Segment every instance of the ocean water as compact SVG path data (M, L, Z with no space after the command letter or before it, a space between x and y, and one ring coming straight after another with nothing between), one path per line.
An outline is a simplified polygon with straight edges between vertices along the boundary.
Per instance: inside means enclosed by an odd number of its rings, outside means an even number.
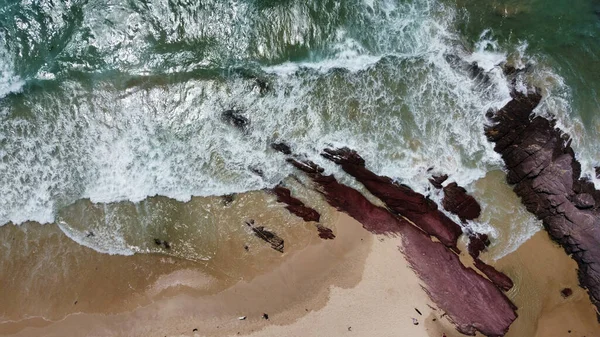
M486 111L500 107L509 100L509 87L500 67L506 62L522 67L531 66L526 82L543 88L546 97L538 113L555 116L572 135L586 175L591 176L598 159L600 65L600 24L598 0L582 0L573 5L536 0L483 2L471 0L347 0L274 1L262 0L31 1L1 0L0 11L0 224L33 221L57 224L76 241L103 252L121 255L148 251L134 239L141 227L148 233L194 197L214 196L257 190L273 186L295 171L268 145L281 140L349 183L339 169L318 155L325 146L350 146L361 153L375 172L392 177L422 193L428 193L428 170L450 174L452 179L475 193L488 172L499 170L503 164L483 135ZM539 229L539 223L528 218L516 232L500 231L492 221L467 224L510 243L497 256L507 254ZM223 110L238 109L251 123L243 132L222 121ZM483 84L453 60L478 63L490 79ZM195 235L213 223L209 215L207 222L193 221L181 229L180 238L193 223ZM145 210L156 195L168 198L162 207ZM480 193L490 211L499 195ZM95 229L97 244L85 239L91 228ZM211 254L195 251L189 257L201 259ZM142 213L153 221L136 219ZM262 91L257 79L269 86Z

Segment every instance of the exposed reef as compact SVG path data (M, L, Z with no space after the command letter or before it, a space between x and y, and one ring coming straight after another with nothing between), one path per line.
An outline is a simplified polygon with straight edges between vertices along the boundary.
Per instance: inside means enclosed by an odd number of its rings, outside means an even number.
M570 145L570 137L555 126L555 121L534 115L533 111L542 98L538 91L525 93L514 92L512 100L490 117L492 122L485 130L487 138L495 144L495 151L501 154L508 172L507 177L508 183L514 185L514 190L528 210L542 220L552 239L559 243L578 264L578 274L580 285L588 290L592 303L600 310L600 212L599 208L600 194L589 180L580 177L581 168Z

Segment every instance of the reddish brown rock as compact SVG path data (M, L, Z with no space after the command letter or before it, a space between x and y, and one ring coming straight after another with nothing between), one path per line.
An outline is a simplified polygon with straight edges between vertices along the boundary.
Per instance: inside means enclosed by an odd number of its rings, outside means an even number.
M300 200L291 196L291 191L288 189L280 185L279 185L271 190L277 197L277 201L286 204L286 208L293 214L301 218L305 221L311 221L318 222L320 219L320 214L315 210L307 206Z
M448 175L446 174L442 175L438 175L432 176L429 180L429 181L434 187L438 189L442 189L443 187L443 182L444 182L448 179Z
M479 204L471 195L467 194L465 189L453 182L443 188L444 194L442 205L447 211L457 215L462 221L477 219L481 213L481 208Z
M300 200L291 196L291 191L283 186L279 185L270 191L277 196L277 201L286 204L286 209L291 213L301 218L305 221L320 222L320 214L315 210L307 206ZM318 223L316 226L320 239L334 239L335 236L332 230Z
M508 276L501 272L497 271L494 267L487 264L482 261L478 258L474 258L474 263L475 267L486 275L496 286L505 291L510 290L514 285L512 280Z
M435 237L445 245L457 251L456 243L462 232L461 227L450 219L439 210L434 202L404 185L398 184L388 177L377 175L366 168L364 160L354 151L346 148L336 150L326 149L322 155L326 158L340 165L344 171L351 175L368 189L374 195L383 201L392 212L400 214L419 226L426 233Z
M402 252L417 275L423 282L424 288L430 297L448 316L460 332L472 336L478 331L488 336L503 336L516 317L516 308L508 298L491 282L460 262L458 256L441 243L433 241L423 232L406 220L395 216L386 209L374 205L358 191L340 183L332 176L322 175L323 170L312 162L303 162L290 158L291 163L299 169L307 173L318 186L320 191L332 206L350 215L363 224L364 228L375 234L383 234L393 237L399 237ZM393 196L398 185L388 181L393 186L389 188ZM383 189L382 180L369 176L378 181L376 185ZM398 199L391 198L392 203Z
M469 235L468 251L471 256L475 259L479 257L480 253L486 249L490 244L490 242L487 234L476 233Z
M600 211L595 207L600 200L600 194L591 182L580 178L581 166L576 160L569 137L555 127L555 122L533 114L533 110L541 100L541 95L536 92L526 94L515 92L512 100L492 117L493 124L486 127L486 137L495 144L495 151L501 154L508 171L507 180L510 184L514 184L514 190L528 210L542 220L545 227L552 239L559 243L578 264L578 275L581 286L587 289L592 302L600 309ZM588 194L590 198L581 194Z
M335 239L335 236L332 230L331 229L319 224L318 223L317 228L319 235L319 237L323 239Z
M561 295L565 298L569 297L571 296L573 292L571 288L565 288L561 290Z

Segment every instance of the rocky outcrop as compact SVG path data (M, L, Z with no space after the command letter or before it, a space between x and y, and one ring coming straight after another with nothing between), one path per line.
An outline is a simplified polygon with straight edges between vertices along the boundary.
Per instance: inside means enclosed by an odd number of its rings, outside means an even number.
M487 336L503 336L516 317L516 308L508 298L491 282L477 273L472 269L464 266L456 254L443 244L432 240L428 235L403 218L396 216L385 208L376 206L358 191L340 183L332 176L325 176L322 169L312 162L289 159L288 161L308 175L318 187L319 191L333 207L350 215L362 224L365 229L375 234L382 234L398 238L402 251L410 265L424 284L424 288L430 297L448 316L460 332L474 336L477 330ZM340 158L340 154L328 150L327 154L332 160L336 158L347 172L352 172L379 194L390 209L395 205L397 209L406 199L412 202L403 208L416 212L412 209L432 209L428 202L418 197L415 192L410 192L387 178L377 176L364 168L364 160L348 152L351 165L344 165L345 159ZM389 201L391 205L386 202L383 198Z
M600 309L600 212L596 206L600 200L600 194L591 182L580 178L581 168L576 159L568 136L555 127L554 121L533 114L533 110L541 100L541 95L535 91L527 94L515 92L511 101L491 117L492 125L487 126L485 131L489 140L495 143L495 151L501 154L508 171L507 180L509 184L514 184L514 190L520 197L525 207L543 221L544 226L552 238L564 248L579 265L578 274L581 287L589 289L589 295L593 303Z
M398 184L388 177L377 175L366 168L364 160L354 151L346 148L336 150L326 149L322 155L326 158L340 165L342 169L361 183L374 195L383 201L392 212L402 215L412 222L417 224L424 231L428 234L435 237L446 246L458 252L457 240L462 234L462 228L442 213L434 202L404 185Z
M479 217L481 213L481 208L479 204L471 195L467 194L465 189L453 182L443 187L444 197L442 201L442 205L447 211L457 215L463 222L467 220L473 220Z

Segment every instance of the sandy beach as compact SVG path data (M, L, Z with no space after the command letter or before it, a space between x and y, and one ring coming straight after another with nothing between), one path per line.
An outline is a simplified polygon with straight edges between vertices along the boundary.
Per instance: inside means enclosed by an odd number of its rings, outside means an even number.
M218 278L209 275L192 263L155 264L157 277L146 277L147 283L138 287L141 291L129 297L104 299L113 282L109 280L119 274L143 283L144 277L135 271L165 258L156 255L117 257L99 254L99 258L106 267L106 277L89 286L88 306L72 305L66 317L51 321L33 317L0 324L0 334L11 336L320 336L413 336L422 337L461 336L421 288L420 281L409 267L398 248L399 239L394 237L374 236L362 229L361 225L345 214L337 213L335 221L337 239L324 241L316 239L304 248L281 256L279 263L267 272L249 276L221 290ZM545 232L539 232L516 251L497 262L496 266L514 279L515 287L507 294L519 307L519 317L513 324L507 337L532 336L566 336L570 329L574 336L592 336L600 334L600 327L595 319L595 312L585 292L577 286L575 264L558 246L551 242ZM73 285L65 284L63 289L50 289L55 296L66 296ZM564 288L571 288L574 294L564 299L559 291ZM15 303L27 298L19 294L13 297ZM68 312L66 308L57 304L57 312ZM84 248L80 254L98 254ZM47 300L56 304L56 299L51 293Z

